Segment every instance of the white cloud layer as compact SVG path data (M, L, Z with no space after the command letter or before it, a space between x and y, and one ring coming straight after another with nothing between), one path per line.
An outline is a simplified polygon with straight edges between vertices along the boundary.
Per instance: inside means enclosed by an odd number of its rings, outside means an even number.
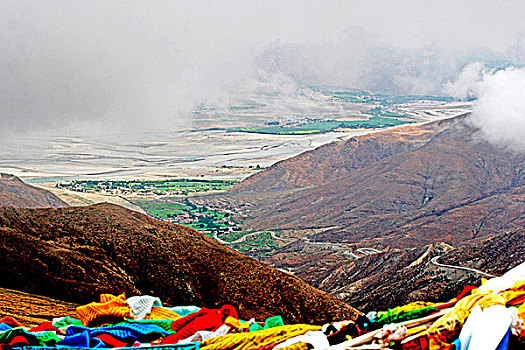
M477 62L471 64L464 69L454 83L447 84L446 89L453 95L460 98L476 98L471 117L473 123L479 128L486 139L491 142L519 152L525 152L525 68L510 67L500 70L494 70L486 69L481 63Z
M478 86L478 99L474 105L472 118L475 124L480 127L484 135L489 141L503 145L517 151L525 152L525 69L507 68L507 69L485 74L483 80Z
M192 1L123 1L3 0L0 4L0 140L8 134L78 128L94 134L120 129L141 132L146 129L170 130L186 124L185 116L198 101L228 97L224 87L247 85L264 92L270 89L287 95L297 84L334 84L385 92L423 94L440 93L444 82L451 80L465 64L478 60L525 64L525 41L520 33L525 33L525 2L518 0L496 2L488 0L398 1L387 2L379 0L361 1L266 0Z

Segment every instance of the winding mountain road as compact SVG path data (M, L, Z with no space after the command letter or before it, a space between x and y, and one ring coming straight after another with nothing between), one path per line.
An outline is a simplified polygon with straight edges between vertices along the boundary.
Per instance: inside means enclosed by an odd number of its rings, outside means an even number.
M234 241L229 242L225 241L218 237L218 233L216 232L213 237L216 240L220 243L225 245L229 245L235 243L241 243L245 241L248 237L253 236L258 234L269 233L272 238L284 241L291 242L302 241L307 244L317 245L330 246L340 249L345 247L345 244L340 243L326 242L321 242L311 241L308 237L304 237L297 239L284 238L277 236L276 232L268 230L264 230L247 234L241 237ZM381 251L374 248L359 248L355 251L363 255L371 255L381 253ZM359 259L361 256L347 250L341 253L349 255L355 259ZM322 232L331 229L335 227L329 227Z
M268 230L264 230L247 234L234 241L230 242L220 239L216 232L213 237L213 238L222 244L227 245L234 243L243 243L247 238L258 234L269 233L272 238L289 242L303 241L304 243L318 245L329 245L338 248L343 248L345 244L328 242L319 242L311 241L308 237L304 237L297 239L284 238L280 237L273 231ZM442 256L440 255L433 257L430 261L432 265L439 267L453 269L476 273L491 278L497 277L497 276L472 268L438 263L438 259ZM359 253L365 256L377 254L383 252L374 248L366 247L362 248L357 248L354 253L347 249L341 253L350 256L357 260L362 257L355 253Z
M439 256L436 256L431 259L431 263L436 266L445 268L449 268L458 270L462 270L479 274L492 278L497 277L497 276L490 274L484 272L476 269L466 267L450 265L446 264L442 264L437 261L441 256L442 255L437 255Z

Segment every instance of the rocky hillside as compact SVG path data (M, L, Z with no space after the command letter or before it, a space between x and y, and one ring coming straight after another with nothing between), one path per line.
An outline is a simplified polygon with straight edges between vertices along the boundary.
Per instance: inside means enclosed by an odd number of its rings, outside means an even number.
M479 285L481 278L487 276L476 272L455 268L440 266L445 265L466 267L495 275L499 275L525 261L525 229L511 231L474 244L457 248L443 243L404 249L389 249L383 252L361 257L357 259L328 251L303 254L290 254L288 249L271 257L267 262L272 265L293 269L296 274L313 285L324 290L364 311L389 308L419 300L432 301L445 301L457 295L465 285Z
M314 239L336 242L359 242L370 246L413 247L443 241L452 245L489 237L508 230L525 226L525 156L486 143L466 119L462 117L420 126L409 126L334 143L279 163L239 184L233 191L238 195L252 193L258 199L247 214L246 229L294 229L334 227L317 235ZM269 194L266 201L264 191Z
M68 205L56 196L50 192L24 183L18 177L9 174L1 173L0 176L0 206L10 206L22 208L67 207Z
M421 126L408 125L400 128L391 129L387 132L379 132L356 137L340 142L333 142L303 153L296 156L276 163L266 170L253 175L233 187L230 192L263 192L319 185L339 179L344 178L358 169L366 168L381 160L416 148L429 141L433 133L444 129L446 122L440 121Z
M44 295L62 300L84 303L96 300L101 293L149 294L159 296L169 305L198 305L211 307L229 303L240 309L240 317L247 319L253 316L264 317L279 314L288 322L304 322L317 323L354 317L357 313L351 307L326 293L310 286L298 278L271 268L226 247L190 228L156 220L142 214L108 203L86 207L51 209L20 209L9 207L0 208L0 254L2 258L0 286Z

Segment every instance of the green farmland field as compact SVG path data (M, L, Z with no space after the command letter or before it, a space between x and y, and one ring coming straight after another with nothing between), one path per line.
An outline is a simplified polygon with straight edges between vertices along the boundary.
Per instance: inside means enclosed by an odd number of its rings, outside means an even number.
M290 135L317 134L329 132L340 128L347 129L376 128L381 128L394 126L404 124L410 122L398 120L394 118L376 117L371 117L373 118L362 120L340 121L333 120L293 126L268 126L253 128L238 128L230 129L230 131L267 134Z

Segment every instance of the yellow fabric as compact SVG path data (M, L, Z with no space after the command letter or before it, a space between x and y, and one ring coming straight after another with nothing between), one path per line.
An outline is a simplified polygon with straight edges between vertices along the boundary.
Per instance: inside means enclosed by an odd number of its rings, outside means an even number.
M287 325L254 332L245 333L231 334L206 340L201 343L200 348L202 350L241 350L254 348L268 345L281 343L290 338L304 334L309 331L316 331L321 329L321 326L316 326L297 324L299 325Z
M402 312L406 312L425 308L429 306L440 305L438 304L430 302L417 301L398 307L395 308L396 312L398 310Z
M505 300L505 304L509 306L510 305L514 305L512 306L523 304L525 301L525 281L518 281L513 287L508 290L503 292L503 296Z
M181 316L175 312L163 307L153 307L150 313L146 315L144 319L149 319L153 320L157 319L161 319L176 320L182 318L182 316Z
M424 333L428 335L430 350L436 350L445 347L447 339L443 339L445 338L442 333L450 332L459 329L465 322L474 306L478 305L483 309L496 305L505 305L507 300L501 295L477 290L472 294L462 299L458 302L450 312L440 318Z
M520 290L524 291L525 289L525 281L519 281L517 282L513 285L514 286L509 289L513 290Z
M429 327L425 326L420 326L422 327L415 327L407 329L407 337L410 336L411 336L426 330Z
M310 347L308 343L305 343L301 342L283 348L280 350L306 350L310 349Z
M109 294L100 294L100 302L95 302L85 305L76 308L77 313L84 326L87 326L89 322L102 315L111 315L121 317L126 317L131 318L131 311L128 305L127 306L125 295L123 294L116 296Z
M484 293L477 291L477 292L458 301L458 302L451 311L440 318L424 333L428 335L429 343L429 349L435 350L445 347L446 341L440 332L447 331L452 331L462 326L474 306L482 299L491 295L490 293Z
M462 299L458 302L450 312L444 315L440 318L429 328L428 332L431 333L440 329L441 328L445 328L450 330L454 329L457 325L461 326L464 322L470 313L473 307L483 298L490 295L489 293L480 293L478 292Z
M525 304L521 304L523 305L519 306L518 310L518 314L519 318L525 322Z
M247 322L241 322L237 319L233 317L229 316L225 319L224 324L225 324L232 327L241 329L245 329L249 328L250 324Z
M477 306L478 304L481 308L483 310L492 306L496 305L500 305L504 306L505 304L505 300L502 295L496 294L490 294L486 296L485 296L478 301Z

